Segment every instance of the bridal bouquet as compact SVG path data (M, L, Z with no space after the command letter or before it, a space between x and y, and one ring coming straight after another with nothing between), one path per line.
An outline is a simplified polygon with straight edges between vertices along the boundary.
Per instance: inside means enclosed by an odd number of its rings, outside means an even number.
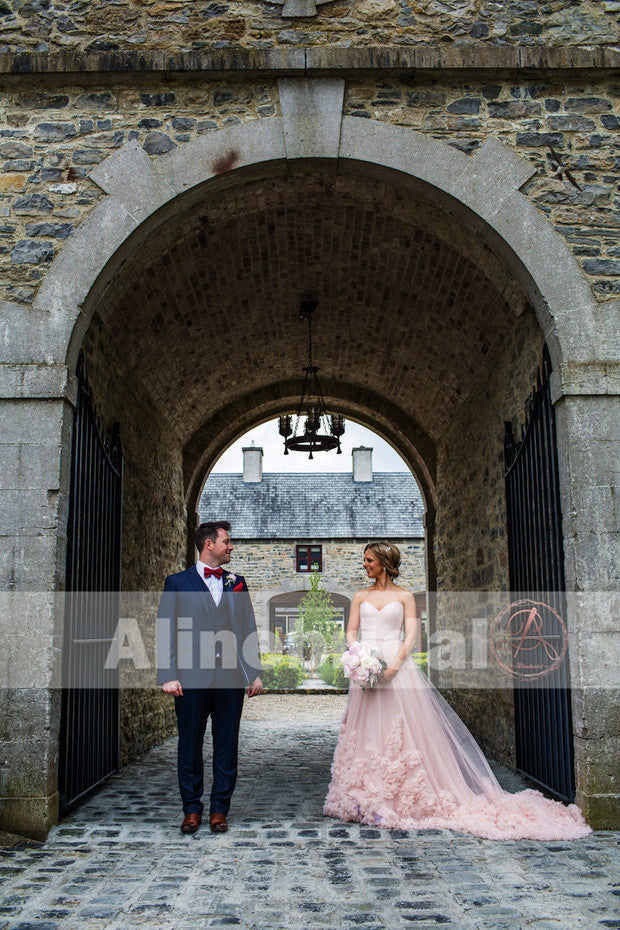
M378 652L370 647L368 643L356 641L351 644L340 659L344 669L345 677L349 678L357 683L364 689L374 687L379 679L387 664L380 656Z

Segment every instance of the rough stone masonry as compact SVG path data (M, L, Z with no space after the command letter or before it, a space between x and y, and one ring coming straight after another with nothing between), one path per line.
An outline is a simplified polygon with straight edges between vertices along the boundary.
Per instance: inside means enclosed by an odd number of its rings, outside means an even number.
M59 622L44 597L64 588L76 353L84 347L103 423L119 421L125 446L124 587L159 590L167 573L186 564L200 487L221 450L247 428L294 405L302 363L295 329L300 286L316 286L325 313L317 346L328 395L336 409L379 430L400 450L419 478L426 504L428 586L438 590L504 589L508 580L502 461L504 420L519 425L545 341L552 355L567 589L589 600L569 619L577 799L594 825L619 824L616 593L617 589L619 210L619 2L449 0L252 3L172 0L0 1L0 563L4 654L13 656L3 677L0 788L0 822L7 828L41 838L58 817L59 694L45 687L22 694L9 687L15 663L51 674L63 656L55 638ZM514 759L511 695L482 694L452 697L489 751ZM170 709L153 690L125 695L122 714L124 758L134 757L170 732ZM22 613L18 595L31 590L44 594L36 617Z

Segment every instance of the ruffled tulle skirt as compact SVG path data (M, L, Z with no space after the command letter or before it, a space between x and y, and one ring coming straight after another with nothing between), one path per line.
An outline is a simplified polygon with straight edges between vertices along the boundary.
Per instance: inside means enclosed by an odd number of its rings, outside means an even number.
M578 807L550 800L534 789L511 794L501 788L476 742L460 719L410 658L389 684L365 691L352 682L332 767L332 777L324 807L324 814L346 821L356 821L381 827L407 829L448 828L491 839L511 839L564 840L584 837L591 832Z

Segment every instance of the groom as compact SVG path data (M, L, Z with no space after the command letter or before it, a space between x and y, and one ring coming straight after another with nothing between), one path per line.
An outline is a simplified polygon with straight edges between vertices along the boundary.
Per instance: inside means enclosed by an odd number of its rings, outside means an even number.
M237 776L238 735L245 690L250 698L262 692L260 659L255 619L244 577L227 572L222 566L229 563L233 549L229 534L230 524L226 521L202 523L196 531L195 542L200 557L195 566L167 577L158 613L158 681L164 692L174 696L178 731L178 779L185 817L181 825L182 833L195 833L201 823L203 807L203 745L207 719L211 717L213 748L213 781L210 799L210 828L214 833L228 830L227 816Z

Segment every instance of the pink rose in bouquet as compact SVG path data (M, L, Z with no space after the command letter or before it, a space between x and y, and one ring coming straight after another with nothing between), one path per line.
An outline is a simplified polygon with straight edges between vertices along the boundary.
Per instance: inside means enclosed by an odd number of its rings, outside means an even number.
M358 684L364 689L374 687L379 679L387 664L381 657L378 652L370 647L368 643L356 641L350 645L341 658L345 676Z

